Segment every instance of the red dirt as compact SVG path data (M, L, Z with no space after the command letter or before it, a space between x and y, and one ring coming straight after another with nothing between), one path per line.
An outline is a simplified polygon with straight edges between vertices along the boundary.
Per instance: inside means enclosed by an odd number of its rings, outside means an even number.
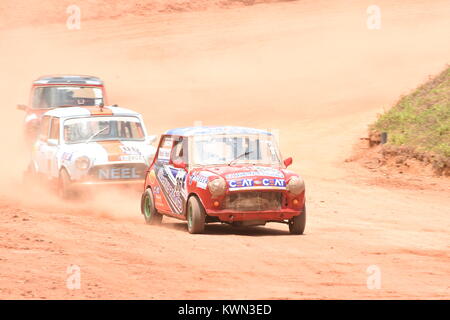
M352 154L352 145L363 136L376 115L429 76L438 72L448 63L450 26L448 1L376 1L382 11L382 30L371 31L366 28L366 10L371 1L295 1L224 9L215 7L208 10L138 16L139 10L113 19L109 13L95 13L95 19L83 20L81 31L70 31L54 16L53 1L27 2L27 12L16 16L12 1L1 1L0 21L12 22L0 30L1 68L3 75L0 80L4 122L0 128L2 165L0 175L0 298L145 298L178 299L243 298L261 299L333 298L344 299L375 298L450 298L450 253L448 180L438 180L436 188L420 188L430 180L422 177L414 187L378 183L376 174L344 160ZM80 203L64 203L42 190L26 190L20 186L21 173L26 166L28 155L22 142L21 125L23 114L13 109L16 103L27 103L30 82L37 76L51 73L95 74L105 79L111 101L143 112L152 134L174 127L190 125L199 120L208 125L231 124L280 129L281 148L285 155L294 157L293 169L303 174L307 182L308 220L305 236L290 236L285 225L270 224L265 227L238 229L220 225L208 226L205 235L189 235L183 223L168 218L161 227L146 226L139 214L139 194L100 194L93 200ZM73 264L81 267L81 290L69 290L66 286L67 268ZM381 289L367 289L367 267L377 265L381 270ZM48 17L36 18L40 8L48 8Z
M373 183L373 184L389 188L398 188L414 190L434 190L444 192L450 190L450 180L448 176L440 174L436 171L432 164L415 159L412 152L403 151L396 155L383 155L383 151L387 148L379 145L369 148L367 140L361 139L360 143L355 143L353 153L345 160L347 168L355 175L357 180ZM367 169L372 173L367 176ZM359 165L355 167L355 163Z

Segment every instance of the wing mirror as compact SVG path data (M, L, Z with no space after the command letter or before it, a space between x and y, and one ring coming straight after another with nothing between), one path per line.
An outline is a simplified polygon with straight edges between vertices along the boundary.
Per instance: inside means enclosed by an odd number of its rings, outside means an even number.
M292 157L288 157L290 158L286 158L283 162L286 168L290 166L293 162L293 161Z
M150 135L152 136L147 136L146 139L149 144L152 144L156 139L156 135Z
M174 162L173 160L173 165L175 168L184 169L186 170L187 169L187 165L184 161L180 160L175 160Z
M22 104L18 104L16 108L19 110L25 111L27 108L27 106Z

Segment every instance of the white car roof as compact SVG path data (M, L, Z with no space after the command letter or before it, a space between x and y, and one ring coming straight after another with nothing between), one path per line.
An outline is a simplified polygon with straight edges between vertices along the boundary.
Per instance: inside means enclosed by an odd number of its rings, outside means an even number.
M140 113L136 112L132 110L120 107L114 106L105 106L101 108L97 106L90 106L88 107L61 107L50 110L45 113L44 116L49 116L61 118L77 117L96 116L103 116L101 115L110 116L140 116Z
M56 84L77 85L103 85L103 81L97 77L93 76L85 75L48 75L46 76L42 76L34 81L34 85Z

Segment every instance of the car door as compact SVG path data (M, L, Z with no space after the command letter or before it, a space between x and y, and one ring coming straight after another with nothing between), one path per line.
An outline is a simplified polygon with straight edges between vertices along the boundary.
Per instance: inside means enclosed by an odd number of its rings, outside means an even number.
M37 140L35 146L35 162L37 166L37 171L42 174L46 174L48 169L47 166L47 158L46 154L47 150L47 141L49 136L50 124L50 117L45 115L42 119Z
M46 166L48 175L53 178L58 177L59 173L58 171L57 152L59 147L60 137L60 118L52 117L50 123L49 136L47 140L47 145L44 147L45 151Z
M158 209L169 209L171 214L183 214L184 205L186 201L187 195L185 184L187 172L186 169L180 168L176 168L173 163L176 160L184 159L186 164L187 158L187 150L185 140L181 137L166 136L163 140L158 152L158 156L154 165L156 177L163 195L169 208L164 208L164 206L161 202L158 208L158 201L155 202Z
M173 146L169 163L168 167L169 167L173 177L174 177L175 189L178 192L180 192L180 196L182 196L183 200L186 200L186 187L185 185L187 172L185 168L179 168L174 166L174 162L182 163L180 162L187 164L188 159L187 156L187 151L186 138L180 137L175 140Z

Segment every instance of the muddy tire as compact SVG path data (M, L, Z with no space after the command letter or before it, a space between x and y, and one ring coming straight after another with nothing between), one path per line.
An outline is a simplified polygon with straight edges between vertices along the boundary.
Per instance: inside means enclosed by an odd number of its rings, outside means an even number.
M205 223L205 219L206 215L203 207L199 200L195 196L191 196L188 201L187 208L186 216L188 225L188 229L189 233L194 234L204 233Z
M65 199L69 199L73 198L74 194L72 190L71 189L71 181L70 177L68 173L65 169L62 169L59 176L57 188L57 192L60 198Z
M33 186L40 183L39 178L37 174L33 164L31 162L23 173L22 176L22 183L24 187L28 187Z
M306 209L304 206L302 212L300 215L296 216L289 220L289 230L291 234L300 235L304 233L306 222Z
M161 224L163 216L156 210L154 203L153 195L151 189L147 188L145 192L143 193L141 201L141 211L144 217L146 223L150 225L157 225Z

